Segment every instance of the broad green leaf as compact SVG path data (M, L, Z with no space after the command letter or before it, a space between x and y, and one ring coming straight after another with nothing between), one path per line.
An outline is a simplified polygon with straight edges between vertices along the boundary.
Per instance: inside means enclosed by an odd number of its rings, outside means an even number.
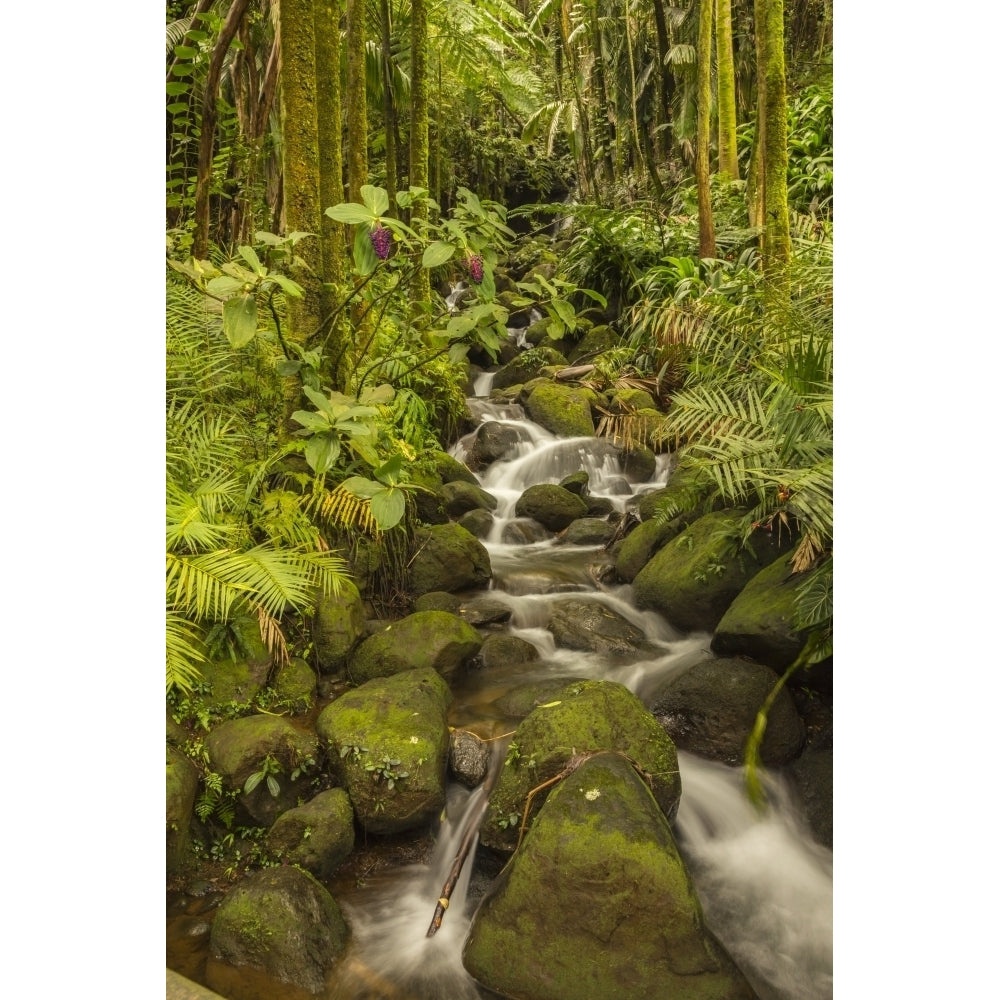
M454 245L441 241L435 241L428 245L423 254L422 259L422 267L427 269L439 266L451 258L454 254L456 249Z
M295 231L289 234L284 238L294 246L304 238L316 235L314 233L302 231Z
M301 369L302 365L301 361L285 359L278 362L275 367L276 373L281 376L290 376L298 374ZM295 411L298 412L305 412L303 411Z
M451 319L447 325L447 332L453 338L457 338L466 334L476 326L476 321L471 315L460 315Z
M575 311L572 305L564 299L558 298L554 298L551 303L552 307L565 324L567 329L572 331L576 324L576 316Z
M305 453L306 460L312 469L318 474L323 474L332 468L340 454L340 443L332 433L319 433L314 435L306 442Z
M273 797L277 797L280 792L280 788L278 782L272 775L268 775L266 781L269 792Z
M255 297L251 294L234 295L223 303L223 326L225 334L231 345L235 349L239 349L252 341L256 333L257 323L257 307Z
M186 102L176 102L167 105L166 108L167 112L172 115L176 115L184 111L188 110L189 106Z
M186 31L186 38L192 41L204 41L209 37L208 32L198 29ZM204 17L198 19L204 21Z
M459 364L466 358L470 349L470 345L466 343L455 343L449 348L448 355L450 361L454 364Z
M363 390L359 398L359 403L369 406L379 406L388 404L395 396L395 389L389 384L383 383L377 386L367 388Z
M403 456L398 453L394 455L378 468L374 472L375 477L383 483L395 486L399 484L402 467Z
M255 284L258 276L241 265L233 261L221 264L221 270L225 273L239 279L244 283Z
M304 386L303 391L305 394L321 413L325 414L332 420L336 419L338 412L335 408L333 403L329 397L320 391Z
M607 308L607 299L600 293L591 289L582 287L575 290L589 297L600 304L603 308Z
M166 83L166 94L169 96L178 96L187 93L190 88L190 84L186 82L179 81L175 82Z
M478 293L481 299L487 302L494 300L496 296L496 291L494 277L492 269L487 262L484 261L484 273L482 281L478 287L479 291Z
M180 45L175 46L174 53L177 58L186 59L193 59L199 54L199 50L196 48L179 44Z
M398 524L405 513L405 498L402 492L397 489L381 490L371 497L371 511L380 529L387 530Z
M545 329L546 336L553 340L557 340L561 339L566 331L566 327L562 320L556 317L552 317L550 322Z
M239 254L247 261L257 276L264 276L267 272L261 263L255 251L249 246L240 246L238 249Z
M329 421L322 416L311 411L298 410L293 413L291 418L300 424L309 431L316 433L323 432L327 432L331 429ZM300 366L300 362L282 362L284 364ZM304 390L310 387L304 386ZM294 374L294 372L290 372L287 374Z
M244 786L244 793L249 794L256 788L264 777L264 773L262 771L251 774L247 779Z
M206 289L212 295L222 298L230 296L243 289L245 283L237 278L229 276L222 276L211 279L207 284Z
M268 274L268 280L274 281L287 295L296 298L300 298L303 294L303 290L300 285L283 275L275 273Z
M360 498L367 499L371 498L378 492L384 489L383 485L379 483L360 476L352 476L340 484L343 489Z
M377 216L370 209L365 206L354 203L342 203L325 209L325 214L336 221L348 224L355 225L373 222Z
M254 241L258 243L263 243L269 246L276 246L283 242L282 238L272 233L264 231L259 231L254 234Z
M388 217L383 217L381 221L386 226L392 230L396 235L403 234L418 239L416 232L408 226L398 220Z
M363 185L361 189L361 194L362 200L366 206L368 206L376 217L384 215L387 211L389 207L389 201L387 193L383 188L370 185Z
M353 254L355 269L359 275L366 276L374 271L378 261L367 232L364 228L358 228L355 236Z

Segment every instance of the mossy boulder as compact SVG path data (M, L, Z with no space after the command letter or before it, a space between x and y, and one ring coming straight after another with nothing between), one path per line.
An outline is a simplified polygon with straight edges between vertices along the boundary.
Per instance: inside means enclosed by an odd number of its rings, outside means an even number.
M577 518L584 516L587 512L586 504L580 497L555 484L535 484L524 491L515 503L515 515L532 519L551 531L561 531Z
M451 697L447 684L433 668L427 667L369 681L341 696L322 711L317 720L317 731L327 750L338 783L348 790L358 821L371 833L393 833L427 824L438 815L444 803L449 739L446 710Z
M446 611L457 614L461 607L461 600L456 596L444 591L435 591L422 595L413 602L413 612L430 611Z
M475 469L481 469L495 462L512 456L520 443L529 440L526 430L522 427L497 421L488 420L480 424L468 456L469 466Z
M552 604L547 629L554 637L558 647L632 658L639 654L653 655L661 650L648 642L643 632L625 618L599 601L574 598L560 599Z
M288 810L279 816L265 837L267 849L281 857L283 862L300 865L320 879L329 879L354 848L355 839L353 811L348 793L344 789L337 788L319 793L303 805Z
M605 323L591 327L569 354L569 360L574 363L583 358L589 358L622 346L621 336Z
M651 777L654 797L666 816L672 818L677 809L681 788L675 747L663 728L635 695L620 683L588 680L569 683L523 719L511 740L508 765L504 767L491 799L491 806L481 829L481 843L491 848L512 852L517 845L517 831L529 791L560 773L574 753L602 750L619 751L627 755ZM534 795L532 815L540 808L544 792Z
M690 465L682 456L671 464L666 485L658 489L647 493L638 501L637 510L642 521L651 520L662 515L671 518L683 511L693 509L707 497L713 488L712 482L705 472Z
M638 573L633 580L633 593L637 608L658 610L673 626L685 631L713 631L739 593L758 572L782 554L777 539L755 531L747 548L739 547L741 511L722 511L708 514L696 519L680 534L665 544Z
M604 545L614 537L616 527L603 518L595 517L582 517L573 521L566 529L562 537L563 543L585 546L595 546Z
M630 413L642 409L657 409L657 402L653 395L645 389L625 387L610 390L610 402L609 409L611 413L616 414Z
M488 635L483 642L477 658L478 663L485 669L494 669L520 663L535 662L541 657L536 646L523 638L505 632Z
M249 706L265 685L272 665L272 658L261 638L259 625L256 620L239 618L233 621L230 626L240 655L235 658L226 658L209 661L199 665L204 680L208 685L211 692L201 697L208 708L221 708L235 706Z
M489 582L492 572L488 552L480 541L466 529L455 523L417 528L414 532L410 566L409 590L415 597L431 591L443 590L453 593L460 590L482 586Z
M278 704L289 707L293 714L300 714L309 710L314 703L317 686L317 677L305 660L296 657L279 667L274 683L274 691Z
M787 553L762 570L750 580L734 600L717 626L711 647L718 655L744 655L779 670L785 670L796 658L804 646L806 633L795 629L793 625L797 590L813 572L794 574L791 569L792 553Z
M449 517L456 518L469 511L476 510L495 511L498 505L497 499L481 487L461 481L447 484L442 487L441 494L445 510Z
M612 1000L627 998L684 998L688 1000L754 1000L755 994L722 947L706 928L701 907L667 821L647 785L624 756L604 752L588 758L552 790L523 843L475 914L463 952L463 964L471 975L490 990L522 1000Z
M495 520L493 514L489 511L481 509L467 511L457 519L457 523L468 531L475 537L482 540L488 538L492 530Z
M667 542L676 537L695 519L693 514L664 521L655 518L641 522L625 537L615 557L615 570L619 578L627 583L631 583L639 572L659 549Z
M440 475L433 469L414 468L409 474L409 480L420 488L413 491L412 495L417 519L424 524L438 524L447 523L449 519L442 495L442 489L446 485Z
M295 806L311 779L308 772L320 755L317 736L297 728L287 718L258 714L225 722L210 732L205 741L213 770L222 776L225 788L240 791L239 804L259 825L270 826L280 813ZM248 778L264 769L268 757L276 763L277 771L271 773L279 788L279 795L274 795L267 781L262 780L248 793L243 790ZM294 780L291 775L296 771L300 772Z
M493 389L498 390L526 383L537 376L545 365L567 365L566 357L552 348L534 348L517 355L514 359L500 367L494 375Z
M189 758L177 749L167 745L166 752L166 867L169 875L183 870L190 862L190 827L194 814L194 806L199 784L199 771Z
M635 411L634 417L629 426L639 440L657 454L667 452L674 439L674 435L669 426L667 418L664 413L655 408L642 408Z
M567 677L562 677L524 683L512 688L495 700L495 707L506 716L517 719L523 719L540 706L557 699L557 695L563 691L571 681Z
M431 451L428 456L429 461L433 464L434 469L444 483L459 481L464 481L478 486L478 481L474 473L465 465L453 456L443 451Z
M346 947L349 931L339 907L328 891L312 876L292 866L279 866L248 874L223 900L212 923L210 946L215 957L237 967L250 966L286 984L291 984L313 993L323 992L326 976Z
M312 621L312 636L317 664L322 674L340 674L345 669L350 653L362 638L365 616L362 598L354 583L348 580L342 583L339 594L320 595L317 599Z
M581 389L546 381L535 388L527 398L525 408L530 419L556 435L570 438L596 435L589 399Z
M652 479L656 471L656 457L651 448L637 444L627 449L623 449L621 458L623 470L628 480L632 483L647 483Z
M653 713L678 747L703 757L734 765L742 764L746 744L754 728L758 711L779 679L779 674L764 665L740 658L706 659L661 686L651 698ZM781 765L793 760L802 749L805 739L805 728L787 689L782 689L771 707L760 753L762 762L767 765Z
M589 493L589 473L585 470L581 469L566 476L559 480L558 485L572 493L584 499Z
M363 683L377 677L384 677L410 670L428 667L447 677L453 674L479 651L483 641L474 628L457 615L447 611L428 610L416 612L394 623L363 641L353 653L348 666L348 676L355 683Z

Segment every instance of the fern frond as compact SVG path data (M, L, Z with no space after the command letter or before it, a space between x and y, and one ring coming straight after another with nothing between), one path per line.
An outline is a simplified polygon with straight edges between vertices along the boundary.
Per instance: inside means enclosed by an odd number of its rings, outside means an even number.
M189 694L202 676L196 664L205 662L205 657L200 648L195 629L191 622L179 615L168 611L166 615L166 689L168 694L174 687L185 694Z

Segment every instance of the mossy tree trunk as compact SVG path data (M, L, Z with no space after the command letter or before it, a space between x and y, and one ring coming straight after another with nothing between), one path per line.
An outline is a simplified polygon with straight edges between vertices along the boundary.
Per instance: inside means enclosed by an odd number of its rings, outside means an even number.
M385 187L389 198L390 206L394 206L397 187L395 139L398 129L393 80L393 65L391 51L391 36L392 24L389 0L381 0L380 7L381 51L383 79L383 122L385 141L385 166L386 174Z
M697 116L696 161L695 167L698 209L699 235L699 257L704 258L714 258L716 254L714 227L711 204L709 147L711 126L711 66L713 23L713 0L700 0L699 23L697 50Z
M764 19L762 0L754 0L754 28L757 74L757 104L755 130L747 181L747 201L750 226L761 227L760 244L762 255L764 242L763 226L765 191L765 179L763 162L766 133L766 88L763 68L765 64L765 41L763 29Z
M759 85L763 84L765 94L764 105L763 167L764 213L763 265L765 278L773 291L786 299L788 292L788 269L790 261L790 238L787 193L787 113L784 50L784 0L756 0L755 13L762 16L755 29L763 39L763 65L758 67Z
M737 152L735 75L733 49L731 0L717 0L716 24L717 100L718 124L718 150L719 172L732 180L739 180L739 168Z
M671 45L670 34L667 26L665 9L663 0L653 0L654 17L657 41L657 68L659 107L659 115L656 122L656 126L665 126L656 131L656 150L660 160L666 160L671 145L670 130L667 126L672 122L671 102L674 86L673 75L666 62Z
M427 73L428 39L427 0L411 0L411 62L409 182L411 186L429 188L429 139ZM429 307L430 299L429 272L424 268L419 268L413 283L413 305ZM416 202L411 214L411 225L420 233L420 223L428 221L428 210L426 202Z
M338 286L344 286L347 271L345 226L326 216L325 209L344 202L342 138L343 130L340 67L340 23L344 9L344 0L315 0L314 20L318 101L318 132L321 206L320 229L324 280ZM341 368L347 334L342 315L333 329L324 328L323 335L327 342L328 373L334 386L341 390L345 388ZM339 303L342 292L323 292L322 304L324 317L331 316Z
M598 0L591 0L586 16L588 25L587 35L591 49L591 73L593 81L593 92L597 102L596 119L593 130L593 139L605 171L608 183L614 185L615 169L611 150L612 142L608 96L601 32ZM616 138L619 143L623 137L619 128Z
M286 231L310 232L314 236L303 240L296 246L296 254L305 262L306 268L297 270L291 275L305 288L302 298L287 298L287 328L284 332L284 339L305 348L321 324L323 257L321 239L320 168L314 0L282 0L280 12L282 85L281 92L283 198ZM298 377L289 377L285 384L285 418L283 431L288 434L290 413L298 408L301 384Z
M361 187L367 183L368 173L368 128L365 60L365 0L347 0L347 30L346 34L347 54L347 89L346 98L348 181L349 201L361 203Z

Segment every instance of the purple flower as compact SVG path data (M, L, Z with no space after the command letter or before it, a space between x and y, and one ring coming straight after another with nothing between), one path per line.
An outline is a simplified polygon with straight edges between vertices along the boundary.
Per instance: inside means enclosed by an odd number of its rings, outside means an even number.
M377 222L369 232L369 237L375 253L379 260L386 260L389 255L392 239L391 230Z
M484 274L482 255L477 253L467 253L465 263L470 275L472 282L478 285L482 282Z

